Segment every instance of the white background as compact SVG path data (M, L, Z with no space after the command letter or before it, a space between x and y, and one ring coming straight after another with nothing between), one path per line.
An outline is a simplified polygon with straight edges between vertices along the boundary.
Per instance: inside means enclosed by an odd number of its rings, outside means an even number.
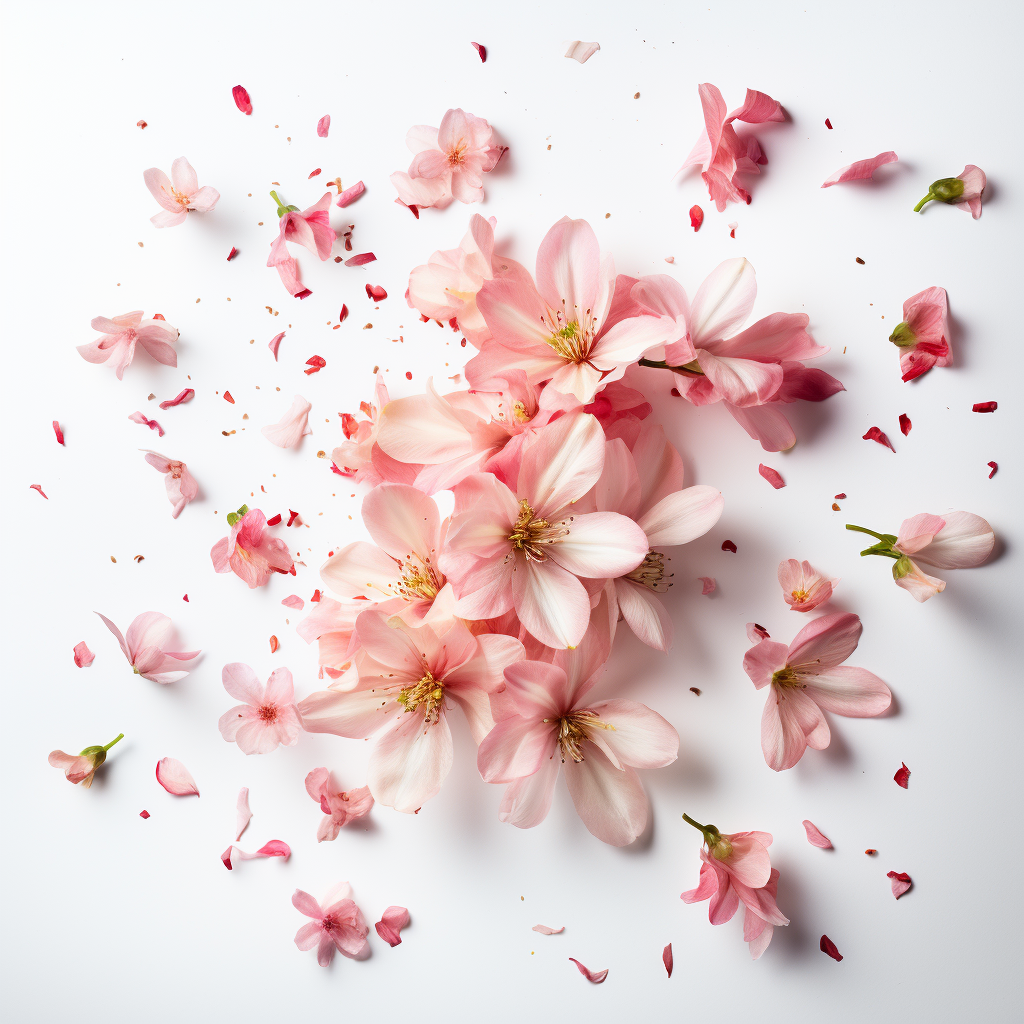
M3 983L8 1020L89 1022L309 1018L457 1020L722 1018L940 1021L1012 1019L1020 916L1020 422L1020 254L1019 5L1003 3L568 4L5 4L3 58L5 533ZM668 717L682 737L678 763L644 778L654 808L649 832L629 850L609 849L585 832L562 788L547 822L527 832L497 822L500 789L478 779L468 730L456 724L456 764L441 793L413 817L376 807L369 824L317 846L318 809L302 789L306 772L325 763L350 787L364 783L367 744L316 735L266 757L246 757L219 737L216 718L233 703L219 683L224 662L293 669L300 697L317 688L314 651L297 638L285 595L311 596L327 552L361 536L358 491L315 456L341 441L339 414L369 397L377 363L397 396L461 371L465 355L452 332L419 323L402 298L409 270L436 249L455 247L472 211L498 217L499 250L530 265L544 231L563 214L589 219L622 273L675 273L690 292L721 259L745 254L759 272L756 314L804 310L846 392L819 406L791 407L800 441L790 454L765 456L721 408L690 409L656 373L646 380L659 416L684 455L689 481L720 486L727 506L719 526L675 560L675 650L661 656L622 632L599 694L641 699ZM842 578L833 608L859 612L866 630L853 660L891 683L895 712L877 721L833 720L833 744L780 776L765 767L758 742L762 701L740 668L750 619L786 642L805 621L783 605L774 569L792 555ZM727 830L767 829L788 926L752 964L737 919L718 929L678 895L697 883L699 836L681 821L682 811ZM487 118L512 150L486 181L486 203L413 217L395 203L387 175L409 163L403 135L455 105ZM969 509L990 519L1003 547L989 567L947 574L947 592L921 607L891 583L888 560L861 558L846 521L892 531L911 513ZM755 130L770 160L748 206L716 213L697 177L673 177L701 130L698 82L715 82L733 109L749 85L780 99L793 120ZM379 260L358 270L298 253L311 298L293 301L264 262L277 226L268 189L305 208L336 175L368 192L331 222ZM414 921L395 950L372 936L373 957L324 969L294 947L296 886L318 895L347 878L371 926L388 904L409 906ZM297 509L309 529L282 530L305 565L256 592L212 571L208 551L243 501L272 514ZM122 381L76 355L94 316L159 311L181 331L176 371L138 355ZM906 297L934 283L949 289L956 364L905 386L889 336ZM149 608L173 615L184 649L203 648L200 666L167 688L134 677L94 608L123 626ZM222 197L214 213L159 232L141 172L185 154ZM982 220L940 205L910 212L933 179L958 173L967 161L985 168L991 187ZM91 791L69 786L46 762L48 750L105 742L126 732ZM245 862L228 874L217 857L233 837L235 797L247 784L254 817L241 846L287 840L292 860ZM148 446L189 463L203 494L173 522L161 479L137 450ZM312 433L297 451L273 448L257 428L278 418L298 392L313 402ZM901 157L872 184L818 188L837 167L891 148ZM156 760L177 756L196 776L202 799L173 799L153 779ZM584 66L561 55L580 36L603 46ZM611 971L604 986L589 986L567 957ZM807 845L803 817L833 838L832 853ZM896 903L887 870L909 871L915 888ZM71 647L84 638L97 655L91 669L74 667ZM776 492L756 473L760 460L780 470L789 486ZM244 118L230 99L236 82L249 88L255 113ZM164 439L126 419L139 408L164 424ZM157 402L189 385L194 402L160 413ZM860 438L874 424L893 438L897 454ZM817 950L824 931L846 956L837 964ZM660 950L671 940L677 968L666 980ZM377 309L364 296L367 281L390 292ZM902 760L913 770L907 792L891 780ZM686 213L694 202L708 215L695 236ZM718 592L701 598L697 575L717 577ZM529 930L538 922L567 928L550 939ZM328 361L317 376L301 373L313 353ZM981 400L999 401L995 416L971 414ZM323 113L333 116L328 140L314 131ZM275 364L266 343L287 329ZM54 443L51 419L62 422L67 447ZM333 332L342 301L352 315ZM469 40L489 47L481 65Z

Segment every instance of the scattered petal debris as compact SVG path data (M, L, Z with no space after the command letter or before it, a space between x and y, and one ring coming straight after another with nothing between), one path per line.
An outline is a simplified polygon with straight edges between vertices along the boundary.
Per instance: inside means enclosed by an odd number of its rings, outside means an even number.
M667 976L671 978L674 960L673 962L672 944L670 943L664 947L662 957L663 963L667 972Z
M887 876L891 881L891 887L893 895L897 900L909 890L912 886L912 881L910 876L905 872L896 872L891 870L887 872Z
M990 472L987 477L990 479L995 475L998 470L998 463L990 460L987 464L990 468Z
M164 431L160 424L154 419L148 419L141 411L137 411L129 415L129 420L136 423L147 426L151 429L155 429L158 433L158 436L164 436Z
M769 639L770 635L764 627L755 622L746 623L746 630L748 638L751 643L757 643L762 640Z
M872 856L877 854L877 849L873 848L868 848L864 851L866 855Z
M88 667L94 660L95 656L84 640L73 647L75 664L80 668Z
M301 521L299 513L293 510L289 509L289 513L290 513L288 521L286 525L287 527L291 527L297 520L300 526L302 521Z
M715 578L706 576L696 578L702 583L702 596L706 596L709 595L715 591L717 584Z
M908 783L911 772L904 763L901 763L901 768L897 770L894 776L894 780L901 788L908 789Z
M308 174L307 180L308 180L320 175L322 172L322 168L316 168Z
M223 395L224 400L231 404L235 404L235 401L232 395L226 389Z
M608 974L608 968L600 971L593 972L573 957L568 958L576 965L580 973L584 975L588 981L595 984L599 984L604 982Z
M162 401L158 406L163 410L185 403L191 400L195 393L194 389L190 388L184 388L174 399Z
M730 230L730 238L736 239L734 238L736 237L735 233L738 226L738 222L729 222L728 226Z
M343 303L339 315L339 324L345 321L349 315L349 311L347 305Z
M691 226L695 232L699 231L704 219L704 213L701 207L695 204L689 209L689 214Z
M557 928L553 928L549 926L541 924L537 924L531 929L534 931L544 935L551 935L563 933L566 927L562 926Z
M283 606L299 610L302 610L304 606L304 601L300 596L292 594L280 601Z
M267 520L267 526L275 526L279 524L282 520L282 515L279 513Z
M274 635L270 635L269 644L271 653L274 653L278 650L279 644L278 638Z
M135 125L141 129L145 129L148 126L145 120L140 119Z
M895 452L895 449L886 434L877 427L872 425L861 439L874 441L881 445L888 447L891 451Z
M393 947L402 942L400 932L402 928L407 927L410 921L409 911L405 908L392 905L385 910L380 921L375 923L375 928L379 936Z
M843 957L839 952L836 946L828 936L823 934L820 940L820 950L838 962L842 961Z
M63 432L58 421L52 421L52 426L59 444L63 446L65 445L65 441Z
M287 861L291 853L289 845L281 840L271 840L258 850L253 853L248 853L233 845L228 847L221 855L221 861L228 870L233 870L234 861L279 857Z
M908 436L912 428L912 423L909 417L905 414L900 414L899 419L900 428L904 436Z
M309 368L303 371L307 375L309 375L317 372L321 369L326 366L326 360L322 357L318 355L314 355L305 362Z
M829 118L825 118L825 125L827 129L831 130L834 128L833 127Z
M822 183L821 188L826 188L841 183L871 178L875 170L884 165L899 161L896 153L892 151L886 151L872 158L859 160L838 170Z
M328 114L320 118L317 125L317 135L321 138L327 138L329 131L331 120L331 116Z
M285 335L285 332L281 332L269 341L269 347L276 361L278 360L278 351L281 341Z
M236 247L232 246L232 247L227 257L227 261L231 261L238 255L239 251Z
M475 49L480 59L481 63L486 62L487 54L486 46L476 42L471 42L471 46Z
M371 252L358 254L344 261L344 266L361 266L367 264L376 260L376 256Z
M365 185L361 179L354 185L344 190L339 196L335 205L342 208L346 207L363 194L365 190Z
M48 496L46 494L43 490L40 484L30 484L30 489L36 490L43 498L48 500Z
M232 88L232 93L235 104L242 113L247 115L251 115L253 110L250 98L246 89L241 85L237 85Z
M193 795L199 796L199 791L191 775L181 762L173 758L166 757L157 762L156 769L156 779L165 790L174 795Z
M586 62L594 53L600 50L600 44L596 42L586 42L575 39L570 45L564 56L570 58L577 60L581 64Z
M737 547L733 541L729 540L722 541L721 550L726 551L733 553L737 553Z
M239 841L250 821L252 816L248 801L249 791L248 787L242 787L239 792L236 805L236 829L235 842Z
M366 284L365 288L367 296L373 301L377 302L382 301L388 297L388 294L385 289L381 286Z
M140 812L140 818L147 819L151 817L150 813L145 809Z
M802 823L805 830L807 840L813 846L823 849L833 849L833 845L829 839L821 833L819 829L809 820L804 820Z
M785 482L780 473L776 470L763 464L759 464L758 470L760 475L776 489L780 489L786 486Z
M972 408L972 411L976 413L990 413L996 411L998 406L996 401L988 401L986 402L975 403Z

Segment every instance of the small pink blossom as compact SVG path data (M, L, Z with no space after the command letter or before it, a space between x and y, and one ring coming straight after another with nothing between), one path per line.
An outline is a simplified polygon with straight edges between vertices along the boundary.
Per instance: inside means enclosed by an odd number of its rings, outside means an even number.
M143 320L143 311L139 310L121 315L110 319L102 316L92 319L91 328L103 335L97 340L85 345L77 346L77 350L83 358L92 363L112 361L117 379L122 380L124 371L133 361L136 345L140 345L156 362L174 367L178 364L173 344L178 340L179 332L164 321L155 319Z
M888 339L899 348L902 381L907 382L925 373L934 366L944 367L952 364L948 318L947 294L944 288L932 286L907 299L903 305L903 320L894 330Z
M236 743L244 754L262 754L272 752L280 745L291 746L295 744L302 729L300 717L294 699L294 688L291 672L286 668L275 669L264 687L260 683L253 670L242 662L225 665L222 674L222 682L229 695L243 702L223 714L218 723L224 740Z
M392 947L396 946L402 942L400 931L409 925L410 921L409 911L405 907L391 906L385 910L380 921L376 922L375 927L378 935Z
M81 668L90 666L94 660L95 656L88 647L85 640L74 646L74 659L76 666Z
M306 790L310 797L319 804L325 816L318 825L317 836L318 842L335 840L341 828L365 816L373 808L374 800L367 786L347 791L340 790L334 782L331 771L324 767L312 770L306 777L305 783Z
M260 509L249 510L244 504L238 513L229 514L230 535L216 543L211 550L211 560L217 573L233 572L252 589L266 584L273 572L295 575L294 563L286 542L267 534L267 520Z
M165 482L168 499L172 504L172 518L177 518L187 503L195 499L198 494L198 485L183 462L171 459L150 450L144 450L146 454L146 461L152 466L165 475Z
M143 173L146 185L163 210L151 218L151 222L158 228L175 226L184 222L189 212L209 212L213 210L220 198L220 192L209 186L199 187L197 175L185 157L178 157L172 164L170 181L164 172L157 168L150 168Z
M945 589L945 581L927 575L917 563L940 569L953 569L977 567L987 560L994 548L995 538L991 526L981 517L971 513L959 511L948 513L942 517L926 513L919 514L903 522L891 548L900 555L893 568L894 581L921 603Z
M761 740L766 763L776 772L791 768L799 761L808 746L819 750L829 746L830 730L823 711L847 717L876 717L889 708L892 693L882 680L867 670L842 665L856 648L862 632L862 623L855 613L825 615L815 619L800 631L789 646L767 639L753 646L744 657L743 666L757 690L768 686L769 690L762 717Z
M852 181L870 179L875 171L881 166L898 161L897 153L890 151L886 151L872 158L857 161L840 169L832 175L822 184L820 188L827 188L836 184Z
M85 788L90 788L96 771L105 762L107 751L123 737L123 732L105 746L93 746L85 748L79 755L72 755L60 750L54 750L48 756L48 764L65 772L66 779L73 784L80 784Z
M286 242L294 242L303 246L324 261L330 257L336 235L329 222L329 213L332 197L330 192L326 192L317 203L302 211L295 206L283 206L273 190L271 195L278 204L279 234L272 244L267 263L267 267L276 267L283 284L293 297L304 298L311 293L301 283L298 263L289 253Z
M349 958L359 958L365 955L368 947L367 939L368 928L360 910L351 898L351 887L346 883L342 883L329 891L322 904L305 892L297 889L291 898L293 906L312 920L299 929L295 937L296 946L303 951L317 947L317 959L320 966L328 966L333 959L336 949Z
M297 446L304 435L313 433L308 424L308 416L312 407L310 403L301 396L295 394L292 404L289 409L277 423L262 427L262 434L272 443L281 448L288 448Z
M175 682L185 677L194 666L190 664L200 655L201 651L185 652L173 652L164 650L172 632L172 622L168 616L155 612L142 613L133 620L125 637L111 620L97 612L99 617L118 640L119 644L134 672L146 679L163 684Z
M838 578L830 578L813 569L808 561L798 562L795 558L781 561L778 568L778 579L783 591L783 598L793 611L809 612L829 600L833 593L835 585L839 582Z
M921 212L924 205L933 200L955 205L960 209L970 211L974 219L980 218L982 210L982 196L987 184L986 175L978 166L968 164L960 174L954 178L941 179L932 183L927 194L914 208L915 212Z
M158 782L168 793L178 796L200 795L198 788L191 774L181 761L170 757L165 757L156 764L155 775Z

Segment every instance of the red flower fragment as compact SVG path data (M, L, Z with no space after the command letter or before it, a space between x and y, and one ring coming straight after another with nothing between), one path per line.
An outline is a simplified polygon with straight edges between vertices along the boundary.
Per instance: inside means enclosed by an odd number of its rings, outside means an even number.
M387 298L387 293L384 287L367 284L365 288L367 296L373 301L378 302Z
M278 349L281 341L285 335L285 332L281 332L269 341L269 347L276 361L278 360Z
M94 660L95 656L88 647L84 640L73 647L74 655L74 660L77 667L81 668L88 667Z
M827 129L831 130L834 128L833 127L829 118L825 118L825 125Z
M300 526L301 524L301 520L298 512L289 509L289 519L286 525L287 527L291 527L297 520Z
M760 475L776 489L780 489L786 486L785 482L781 475L774 469L763 464L759 464L758 470Z
M271 635L269 639L269 644L271 653L274 653L278 650L279 644L278 638L274 635Z
M727 551L733 553L737 553L737 547L734 542L730 540L726 540L722 542L721 548L723 551Z
M401 199L396 198L395 202L399 205L406 206L418 221L419 218L419 208L417 205L404 203Z
M250 98L246 89L242 85L237 85L232 88L232 93L235 104L242 113L247 115L251 115L253 110Z
M30 489L36 490L44 498L48 500L48 497L42 489L41 485L37 484L31 484Z
M194 389L187 388L182 391L173 399L164 401L160 403L159 407L163 410L185 403L191 400L195 393Z
M316 168L309 174L307 180L314 178L322 173L322 168Z
M820 950L838 962L843 961L843 955L840 954L836 946L828 936L823 934L820 940Z
M692 228L695 232L699 231L704 219L704 213L702 209L699 205L693 205L689 211L689 215Z
M349 312L347 305L343 303L339 315L339 324L347 319Z
M225 400L231 404L235 404L235 399L231 396L230 392L226 390L223 396L224 400Z
M365 185L361 179L354 185L344 190L339 196L335 205L342 208L346 207L363 194L365 190Z
M324 116L318 121L317 128L317 135L322 138L327 138L331 121L330 114Z
M309 375L315 373L326 366L326 360L322 357L318 355L312 355L306 362L308 369L304 370L305 375Z
M239 251L236 247L232 246L232 247L227 257L227 261L231 261L238 255Z
M891 886L893 895L897 900L909 890L912 886L912 881L910 876L905 872L896 872L891 870L887 872L887 876L891 881Z
M847 496L845 492L841 492L834 496L835 500L839 500L846 499Z
M987 478L991 479L995 475L998 470L998 465L995 461L990 461L986 464L990 467L990 472Z
M910 771L904 763L901 763L901 768L897 770L894 776L894 780L901 788L908 789L908 784L910 775Z
M875 441L881 445L888 447L891 451L896 452L894 448L886 434L877 427L875 426L869 428L865 435L862 436L862 439Z
M908 436L912 428L912 423L909 417L905 414L901 414L899 418L899 422L901 430L904 436Z
M371 252L366 253L362 253L352 257L345 261L345 266L361 266L376 261L376 256Z
M64 447L65 441L63 433L58 420L52 421L52 426L55 433L57 442Z
M671 978L674 960L673 962L672 944L668 943L664 948L662 956L663 962L669 978Z
M140 812L140 818L147 819L151 817L150 813L145 809Z
M580 973L584 975L588 981L595 984L599 984L604 982L608 974L608 969L595 972L592 971L573 957L568 958L576 965Z
M990 413L997 410L997 402L993 401L986 401L988 402L975 403L972 408L972 411L976 413Z
M471 42L471 46L475 49L480 59L481 63L486 62L487 52L485 45L475 42Z
M282 514L277 514L271 518L267 520L267 526L275 526L281 523L282 519Z

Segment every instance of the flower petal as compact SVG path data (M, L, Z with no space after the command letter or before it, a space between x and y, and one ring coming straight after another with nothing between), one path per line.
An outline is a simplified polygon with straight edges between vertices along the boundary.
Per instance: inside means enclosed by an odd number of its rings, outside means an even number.
M199 791L191 775L181 762L168 756L157 762L156 769L156 777L161 786L168 792L174 795L193 795L199 796Z

